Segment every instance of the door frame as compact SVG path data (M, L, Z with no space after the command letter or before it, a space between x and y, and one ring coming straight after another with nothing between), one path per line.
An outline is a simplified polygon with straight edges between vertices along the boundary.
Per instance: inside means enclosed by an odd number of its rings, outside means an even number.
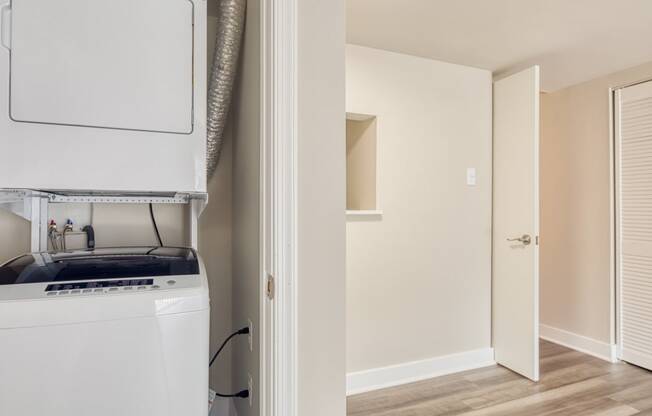
M609 110L610 154L610 182L611 222L610 226L611 234L611 249L610 280L611 284L610 311L611 320L610 325L611 345L616 347L612 348L611 361L615 362L622 359L622 284L619 256L620 250L620 232L619 227L620 209L619 198L620 194L619 183L620 155L620 137L618 129L620 116L618 103L619 97L619 92L625 88L648 82L652 82L652 78L648 77L637 81L614 85L608 89Z
M296 416L298 404L297 365L297 189L297 131L297 20L298 0L271 0L261 2L261 113L261 208L262 264L260 299L260 415L265 416Z
M616 114L617 110L616 100L618 99L618 92L622 87L609 88L609 128L610 138L609 142L610 162L610 233L611 233L610 244L610 345L616 345L616 351L612 353L612 361L621 358L620 313L620 278L618 256L620 251L619 234L618 230L619 224L618 219L620 214L618 201L619 193L618 181L619 179L617 173L619 169L619 139L616 130L618 125L617 121L618 115Z

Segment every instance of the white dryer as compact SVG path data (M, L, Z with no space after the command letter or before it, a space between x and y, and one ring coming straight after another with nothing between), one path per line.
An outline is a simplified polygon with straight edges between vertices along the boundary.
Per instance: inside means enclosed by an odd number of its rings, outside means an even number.
M23 416L205 416L207 411L209 340L209 300L206 273L201 260L193 249L160 247L85 250L60 253L35 253L16 258L0 267L0 415Z
M0 0L0 150L0 188L16 188L50 190L89 190L109 192L206 192L206 136L207 0Z

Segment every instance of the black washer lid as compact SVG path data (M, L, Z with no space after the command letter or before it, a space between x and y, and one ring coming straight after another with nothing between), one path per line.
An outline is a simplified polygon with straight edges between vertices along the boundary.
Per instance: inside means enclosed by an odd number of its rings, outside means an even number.
M166 247L124 247L120 248L101 248L60 252L49 252L26 254L16 258L0 266L0 285L105 279L168 276L195 275L199 273L199 266L196 252L190 248Z

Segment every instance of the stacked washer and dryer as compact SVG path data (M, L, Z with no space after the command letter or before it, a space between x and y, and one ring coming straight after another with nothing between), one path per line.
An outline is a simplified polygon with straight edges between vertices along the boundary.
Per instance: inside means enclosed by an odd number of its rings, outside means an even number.
M198 416L207 414L209 339L209 302L206 272L195 248L146 247L97 249L48 252L46 235L48 198L73 196L82 201L129 198L146 203L157 198L181 198L189 201L206 200L206 46L207 0L0 0L0 189L30 196L21 207L32 221L32 246L42 251L18 257L0 267L0 415L23 416ZM189 208L194 236L200 208Z

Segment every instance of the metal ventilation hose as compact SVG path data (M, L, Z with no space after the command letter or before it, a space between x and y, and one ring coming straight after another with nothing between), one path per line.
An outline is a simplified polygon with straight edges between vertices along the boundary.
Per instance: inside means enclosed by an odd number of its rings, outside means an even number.
M219 0L218 21L214 58L210 75L207 99L207 173L208 180L212 177L218 165L223 144L223 134L231 102L233 86L237 71L237 67L244 26L246 6L246 0Z

